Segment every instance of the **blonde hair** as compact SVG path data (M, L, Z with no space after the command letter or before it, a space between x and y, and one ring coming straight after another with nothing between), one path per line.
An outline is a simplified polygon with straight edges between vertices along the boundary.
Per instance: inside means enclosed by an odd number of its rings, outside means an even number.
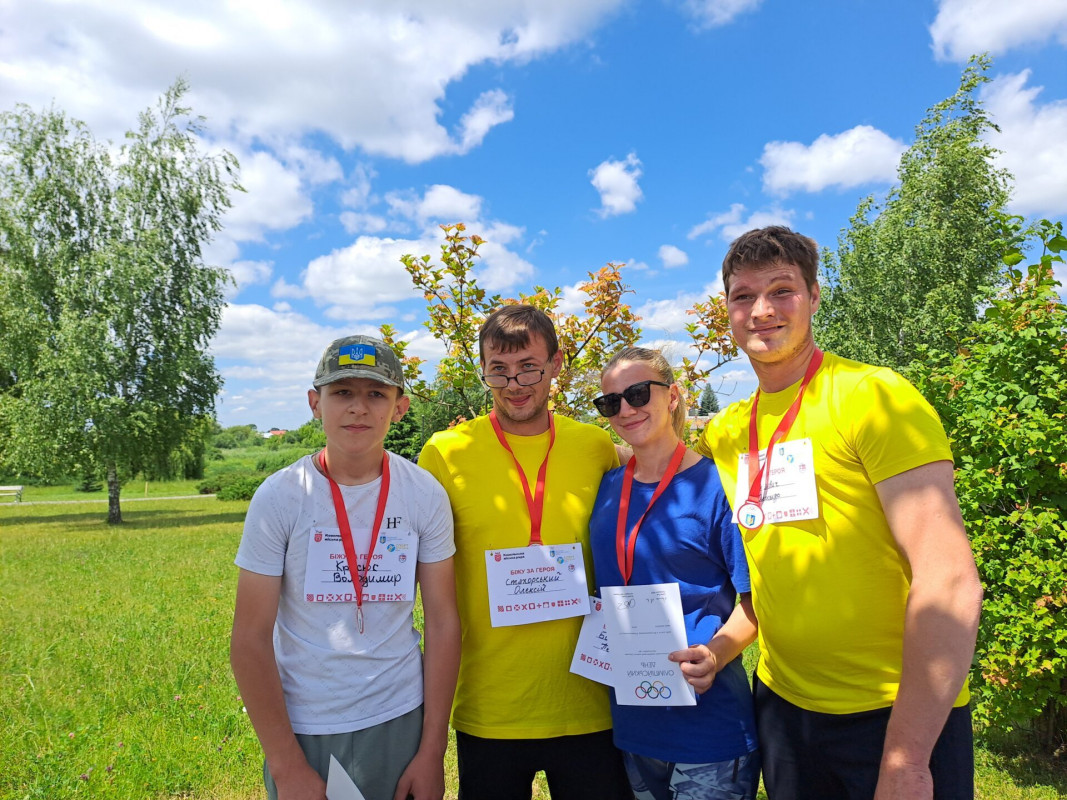
M683 387L676 383L674 371L660 350L638 347L626 347L615 353L609 360L603 369L600 376L602 381L605 374L615 367L623 363L636 363L646 365L657 375L658 379L664 383L677 385L679 393L678 402L672 412L672 427L680 440L684 439L687 425L687 406Z

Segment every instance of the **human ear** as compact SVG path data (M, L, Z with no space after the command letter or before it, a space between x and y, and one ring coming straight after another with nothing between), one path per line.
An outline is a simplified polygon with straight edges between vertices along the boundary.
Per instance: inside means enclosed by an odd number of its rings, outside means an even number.
M405 394L399 396L396 402L392 418L392 422L397 422L405 416L410 407L410 397Z

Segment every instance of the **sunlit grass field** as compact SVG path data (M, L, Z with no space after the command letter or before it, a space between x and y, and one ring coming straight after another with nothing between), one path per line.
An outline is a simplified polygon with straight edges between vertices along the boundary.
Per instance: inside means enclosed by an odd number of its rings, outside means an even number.
M24 486L22 503L47 502L79 502L102 503L106 507L108 498L106 486L102 486L99 490L90 492L82 491L71 485L58 485L54 486ZM121 496L122 500L142 500L146 498L178 497L198 494L196 480L169 480L148 482L136 481L127 482L123 487ZM5 501L10 504L11 499L0 499L0 508L4 507Z
M5 800L84 798L210 798L244 800L261 797L261 754L228 667L228 640L237 570L232 564L248 503L219 501L211 497L183 500L148 500L123 504L124 525L114 528L105 524L106 496L98 492L89 503L53 505L0 503L0 799ZM1010 743L979 751L979 798L1049 800L1067 796L1067 768L1026 754L1025 745ZM149 486L149 498L194 494L192 481ZM24 500L87 499L68 487L69 498L60 490L28 490ZM455 797L455 761L450 752L448 797ZM124 498L143 496L143 485L126 487ZM534 797L548 797L541 781Z

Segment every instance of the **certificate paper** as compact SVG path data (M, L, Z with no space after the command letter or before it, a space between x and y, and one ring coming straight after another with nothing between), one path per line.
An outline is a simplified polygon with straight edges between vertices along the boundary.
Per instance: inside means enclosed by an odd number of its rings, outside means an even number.
M365 798L351 778L331 753L326 790L327 800L365 800Z
M589 610L589 600L582 548L580 544L563 545L535 545L527 547L485 551L491 626L496 627L518 625L585 615Z
M819 517L818 499L816 486L812 439L805 439L776 443L771 461L770 476L765 476L761 502L765 523L778 523L814 519ZM732 521L738 523L737 511L745 502L749 493L748 476L748 453L743 453L739 456L738 477L733 506L734 510ZM759 452L760 465L766 461L766 449Z
M695 691L685 680L678 664L667 660L668 653L688 648L678 583L601 587L611 653L612 672L617 702L621 705L656 706L679 706L696 705Z
M591 611L584 619L569 671L597 682L611 686L613 682L613 677L607 633L602 601L592 595L589 599Z

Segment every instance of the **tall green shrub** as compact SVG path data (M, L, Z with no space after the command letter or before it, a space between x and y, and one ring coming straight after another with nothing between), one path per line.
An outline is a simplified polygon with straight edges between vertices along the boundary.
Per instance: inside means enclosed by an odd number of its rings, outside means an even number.
M1043 221L1034 227L1044 247L1040 260L1023 270L1018 267L1023 258L1018 240L1009 243L1005 262L1008 284L984 312L954 357L932 355L932 364L914 364L911 374L941 415L955 450L957 491L986 594L972 682L977 720L1004 729L1031 728L1049 750L1067 739L1067 466L1067 309L1057 295L1053 269L1067 247L1061 224Z

